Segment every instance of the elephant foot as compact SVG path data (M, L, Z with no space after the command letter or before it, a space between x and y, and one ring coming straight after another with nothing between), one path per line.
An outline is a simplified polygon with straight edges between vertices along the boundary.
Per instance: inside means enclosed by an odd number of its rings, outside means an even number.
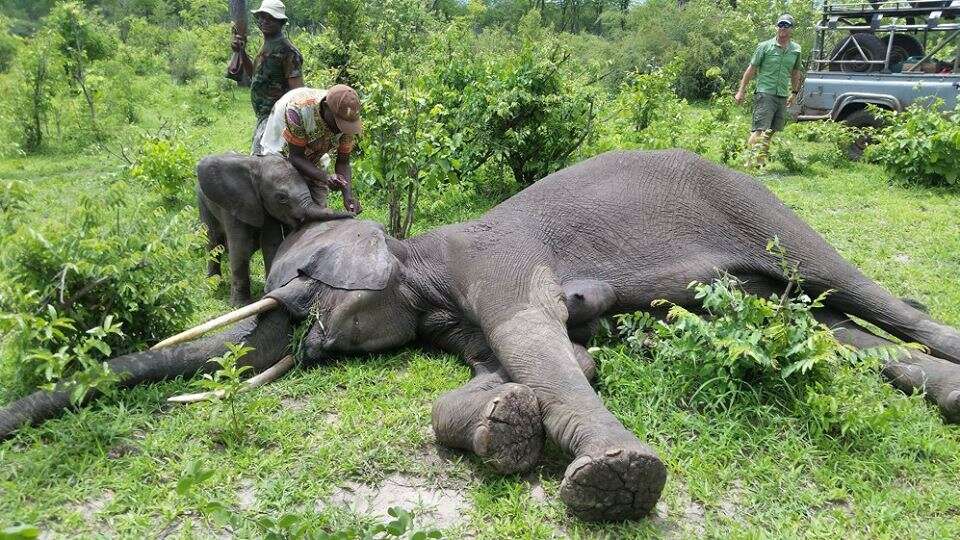
M667 472L665 466L652 450L635 443L630 445L612 446L599 456L585 455L574 460L568 467L560 487L560 497L571 513L586 521L620 521L638 519L647 515L658 501L666 480Z
M945 422L953 424L960 424L960 365L955 364L913 351L914 358L910 362L890 362L884 366L882 374L893 386L907 393L923 392L927 401L931 402L939 408Z
M473 446L474 452L501 474L512 474L527 470L539 462L543 450L544 434L539 403L532 390L526 386L508 382L481 410L479 424L473 436Z

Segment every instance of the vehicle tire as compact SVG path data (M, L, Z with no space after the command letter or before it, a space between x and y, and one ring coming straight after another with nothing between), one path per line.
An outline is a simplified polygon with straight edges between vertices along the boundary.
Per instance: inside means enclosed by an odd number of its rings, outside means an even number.
M862 61L864 59L875 61L884 59L886 52L885 42L873 34L863 32L853 34L839 43L830 54L830 58L843 61L861 61L856 63L842 63L836 62L830 65L830 71L854 72L863 73L882 69L882 64L870 64ZM857 46L864 51L862 57Z
M914 56L923 56L924 50L923 46L915 37L904 34L897 34L893 36L893 45L891 51L890 66L903 62L908 58ZM888 36L887 44L890 38Z
M883 122L866 109L860 109L850 113L842 119L843 123L852 128L877 128L883 126ZM852 161L857 161L861 158L864 151L869 144L873 142L873 137L867 133L860 133L848 147L846 151L848 158Z

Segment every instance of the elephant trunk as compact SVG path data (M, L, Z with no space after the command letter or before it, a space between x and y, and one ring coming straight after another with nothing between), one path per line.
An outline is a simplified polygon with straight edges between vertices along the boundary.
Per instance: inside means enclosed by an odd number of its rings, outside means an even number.
M134 353L118 357L108 362L110 369L121 377L121 386L126 387L204 372L213 372L217 366L207 361L211 358L227 352L226 344L243 342L254 349L240 360L241 365L251 365L254 371L260 371L270 366L282 357L289 345L291 328L289 315L284 310L276 310L256 318L248 318L228 331L202 338L196 341L168 348ZM11 403L0 410L0 440L7 438L18 429L29 424L35 424L58 415L71 406L69 390L60 387L53 391L38 391ZM94 399L98 394L92 390L85 400Z
M348 212L335 211L316 204L311 204L303 208L303 222L325 221L337 219L341 219L353 217L353 214Z

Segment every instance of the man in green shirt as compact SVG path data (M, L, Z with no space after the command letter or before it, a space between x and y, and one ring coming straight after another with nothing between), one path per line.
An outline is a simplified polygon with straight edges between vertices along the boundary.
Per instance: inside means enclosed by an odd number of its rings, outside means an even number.
M779 17L776 24L777 34L775 38L760 43L742 77L735 99L738 104L743 102L748 84L756 76L757 80L751 132L747 145L752 150L758 143L761 147L757 153L758 165L762 164L773 133L782 130L785 124L787 107L792 106L801 84L801 47L790 39L795 22L792 16L785 14Z
M264 45L253 62L245 52L245 40L240 36L234 36L233 49L241 54L241 60L244 73L251 78L251 100L257 121L253 136L251 154L260 154L260 142L266 122L276 101L290 90L304 86L301 70L302 57L299 51L282 32L283 26L287 21L284 4L278 0L263 0L261 6L252 12L264 37Z

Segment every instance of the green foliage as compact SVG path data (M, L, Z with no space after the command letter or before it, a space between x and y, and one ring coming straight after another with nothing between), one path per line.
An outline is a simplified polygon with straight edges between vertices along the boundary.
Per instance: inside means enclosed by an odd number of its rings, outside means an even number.
M455 140L445 128L443 121L446 111L441 104L431 104L423 84L417 80L415 74L408 71L402 76L400 70L392 69L377 81L369 84L365 89L365 111L367 135L371 143L371 149L365 155L364 170L369 173L370 183L385 194L389 209L389 232L400 239L406 237L414 220L417 202L422 189L437 190L440 184L450 179L454 169L459 167L459 161L455 157Z
M15 83L12 100L3 100L11 106L7 114L13 123L12 129L19 134L19 143L27 152L36 150L42 145L50 114L54 109L53 102L63 83L63 75L59 67L61 59L57 46L59 36L44 30L32 38L22 49L15 61L13 72Z
M171 215L156 209L148 200L130 200L125 197L132 187L119 180L92 196L82 196L75 208L59 209L58 219L22 225L0 241L0 306L8 339L4 344L5 356L15 363L18 376L6 388L23 392L42 382L53 382L73 375L79 368L89 368L114 355L137 350L178 330L194 309L194 294L186 293L207 288L198 268L191 272L182 264L203 246L201 233L195 228L196 210L190 209ZM112 330L122 325L124 336Z
M196 159L181 141L169 136L158 136L144 139L135 162L129 168L129 176L136 180L151 184L164 201L175 202L184 194L189 192L193 182Z
M31 540L39 537L40 531L36 526L24 524L19 524L17 525L7 526L0 530L0 540Z
M116 46L111 37L104 30L105 26L95 10L90 9L78 1L65 1L57 4L47 17L46 25L59 35L59 44L62 54L66 57L89 62L99 60L107 57L112 53Z
M669 70L660 69L650 73L635 73L630 82L621 94L625 107L630 117L634 131L640 132L648 128L656 121L663 120L675 114L680 103L671 87L674 76Z
M214 398L227 406L230 412L233 439L237 440L243 437L243 428L242 419L237 409L241 392L246 388L242 377L244 373L252 369L250 365L238 366L237 362L254 349L243 344L227 343L227 352L218 357L211 358L208 362L217 364L219 368L213 373L204 374L202 379L197 382L198 386L212 393Z
M773 140L770 151L770 157L781 165L788 173L795 174L801 174L805 172L809 169L809 165L803 158L799 156L790 142L780 138Z
M847 153L857 137L859 130L852 128L843 123L823 121L824 122L800 122L789 124L785 130L785 136L795 136L801 141L821 143L822 148L810 154L808 159L812 163L820 163L830 167L843 167L849 164L849 159Z
M775 238L767 248L778 257L789 284L785 293L765 298L746 293L734 277L723 273L710 284L694 282L689 285L701 307L698 313L662 300L654 302L654 307L667 307L666 321L660 321L643 312L618 316L618 331L634 356L674 368L679 374L676 381L679 404L710 414L742 407L777 407L801 418L813 433L856 439L882 431L894 423L904 410L905 400L891 399L891 395L860 395L853 389L864 376L877 377L880 361L888 361L903 353L900 347L891 347L854 351L838 343L830 330L813 318L812 311L820 307L827 293L812 299L801 291L797 267L789 263L779 242Z
M200 74L200 69L198 65L200 54L199 45L195 36L191 33L181 32L176 37L171 44L168 54L169 71L170 75L175 82L179 84L183 84L197 78Z
M0 14L0 73L6 72L12 66L20 43L20 39L9 32L9 20Z
M952 111L943 112L941 105L930 107L916 103L899 113L873 108L871 112L886 122L886 126L880 129L876 136L876 142L867 148L867 156L887 169L895 182L914 185L956 187L960 186L960 105Z

